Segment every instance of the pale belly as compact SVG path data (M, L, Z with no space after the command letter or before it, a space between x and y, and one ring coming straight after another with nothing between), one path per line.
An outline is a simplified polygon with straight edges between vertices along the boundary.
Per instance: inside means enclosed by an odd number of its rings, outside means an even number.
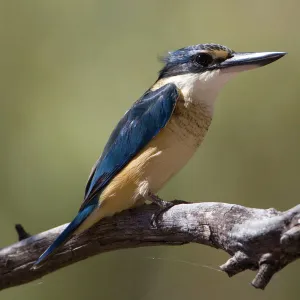
M195 152L203 140L211 119L205 115L200 116L198 115L183 114L176 111L164 129L125 167L108 185L103 191L100 196L98 209L96 209L80 227L77 233L85 230L102 218L123 211L143 202L148 191L153 193L157 193L171 177L183 168ZM197 122L193 119L197 117Z

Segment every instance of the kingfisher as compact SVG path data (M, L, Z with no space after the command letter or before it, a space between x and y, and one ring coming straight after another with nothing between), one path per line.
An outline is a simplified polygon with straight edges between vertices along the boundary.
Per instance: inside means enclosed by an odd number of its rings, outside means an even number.
M178 171L184 167L202 143L211 123L214 110L215 101L219 92L226 82L239 73L269 64L284 56L286 52L236 52L225 46L218 44L206 43L186 47L170 52L163 59L164 66L160 71L156 81L132 106L125 114L113 130L101 155L92 169L86 186L84 199L76 216L73 220L39 258L34 264L33 269L38 267L73 236L82 233L103 218L140 205L148 200L157 204L163 209L170 207L171 203L161 199L157 193Z

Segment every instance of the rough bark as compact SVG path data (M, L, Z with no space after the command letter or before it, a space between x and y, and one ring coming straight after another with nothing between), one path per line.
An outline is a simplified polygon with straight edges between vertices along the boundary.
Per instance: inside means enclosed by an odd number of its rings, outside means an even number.
M219 268L231 276L248 269L259 270L251 284L257 288L264 289L274 274L290 263L300 257L300 204L284 213L273 209L258 209L223 203L187 203L175 205L159 216L158 222L153 225L151 219L159 208L154 205L144 205L139 208L127 211L111 218L107 218L86 232L72 239L53 256L40 268L36 270L31 270L31 266L38 257L66 226L66 224L24 239L14 244L0 250L0 289L11 287L30 282L58 269L100 253L119 249L160 245L180 245L190 243L196 243L206 245L225 251L232 257ZM18 226L19 238L29 236L22 227Z

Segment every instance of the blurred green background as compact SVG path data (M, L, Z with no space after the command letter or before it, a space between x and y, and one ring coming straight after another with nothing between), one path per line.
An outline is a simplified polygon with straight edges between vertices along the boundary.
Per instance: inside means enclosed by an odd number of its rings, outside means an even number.
M1 140L0 155L0 186L1 190L0 231L0 248L17 241L14 223L22 223L30 233L37 233L70 221L80 205L86 181L93 164L100 154L114 125L135 100L155 81L157 72L161 66L156 57L168 51L188 45L206 42L215 42L227 45L237 51L288 51L289 55L277 62L264 68L242 74L228 84L220 94L212 126L201 149L189 164L159 194L166 199L178 198L193 201L217 201L237 203L253 207L287 209L299 203L300 99L299 70L300 66L299 11L300 5L298 0L209 1L171 1L153 0L101 1L92 0L82 1L0 0L0 132ZM0 299L57 299L144 299L237 299L299 299L299 261L289 266L275 277L265 292L254 290L248 283L255 274L248 271L230 279L215 269L229 257L220 251L194 244L180 247L143 248L104 254L70 266L34 282L0 292Z

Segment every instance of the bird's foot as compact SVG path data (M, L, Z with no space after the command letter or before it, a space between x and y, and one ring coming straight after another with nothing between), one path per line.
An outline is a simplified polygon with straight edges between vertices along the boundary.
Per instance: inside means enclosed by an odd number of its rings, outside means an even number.
M151 219L151 224L153 227L157 227L158 223L158 220L162 213L163 213L178 203L170 202L165 201L156 195L150 192L148 194L148 200L156 204L160 207L159 211L155 212Z

